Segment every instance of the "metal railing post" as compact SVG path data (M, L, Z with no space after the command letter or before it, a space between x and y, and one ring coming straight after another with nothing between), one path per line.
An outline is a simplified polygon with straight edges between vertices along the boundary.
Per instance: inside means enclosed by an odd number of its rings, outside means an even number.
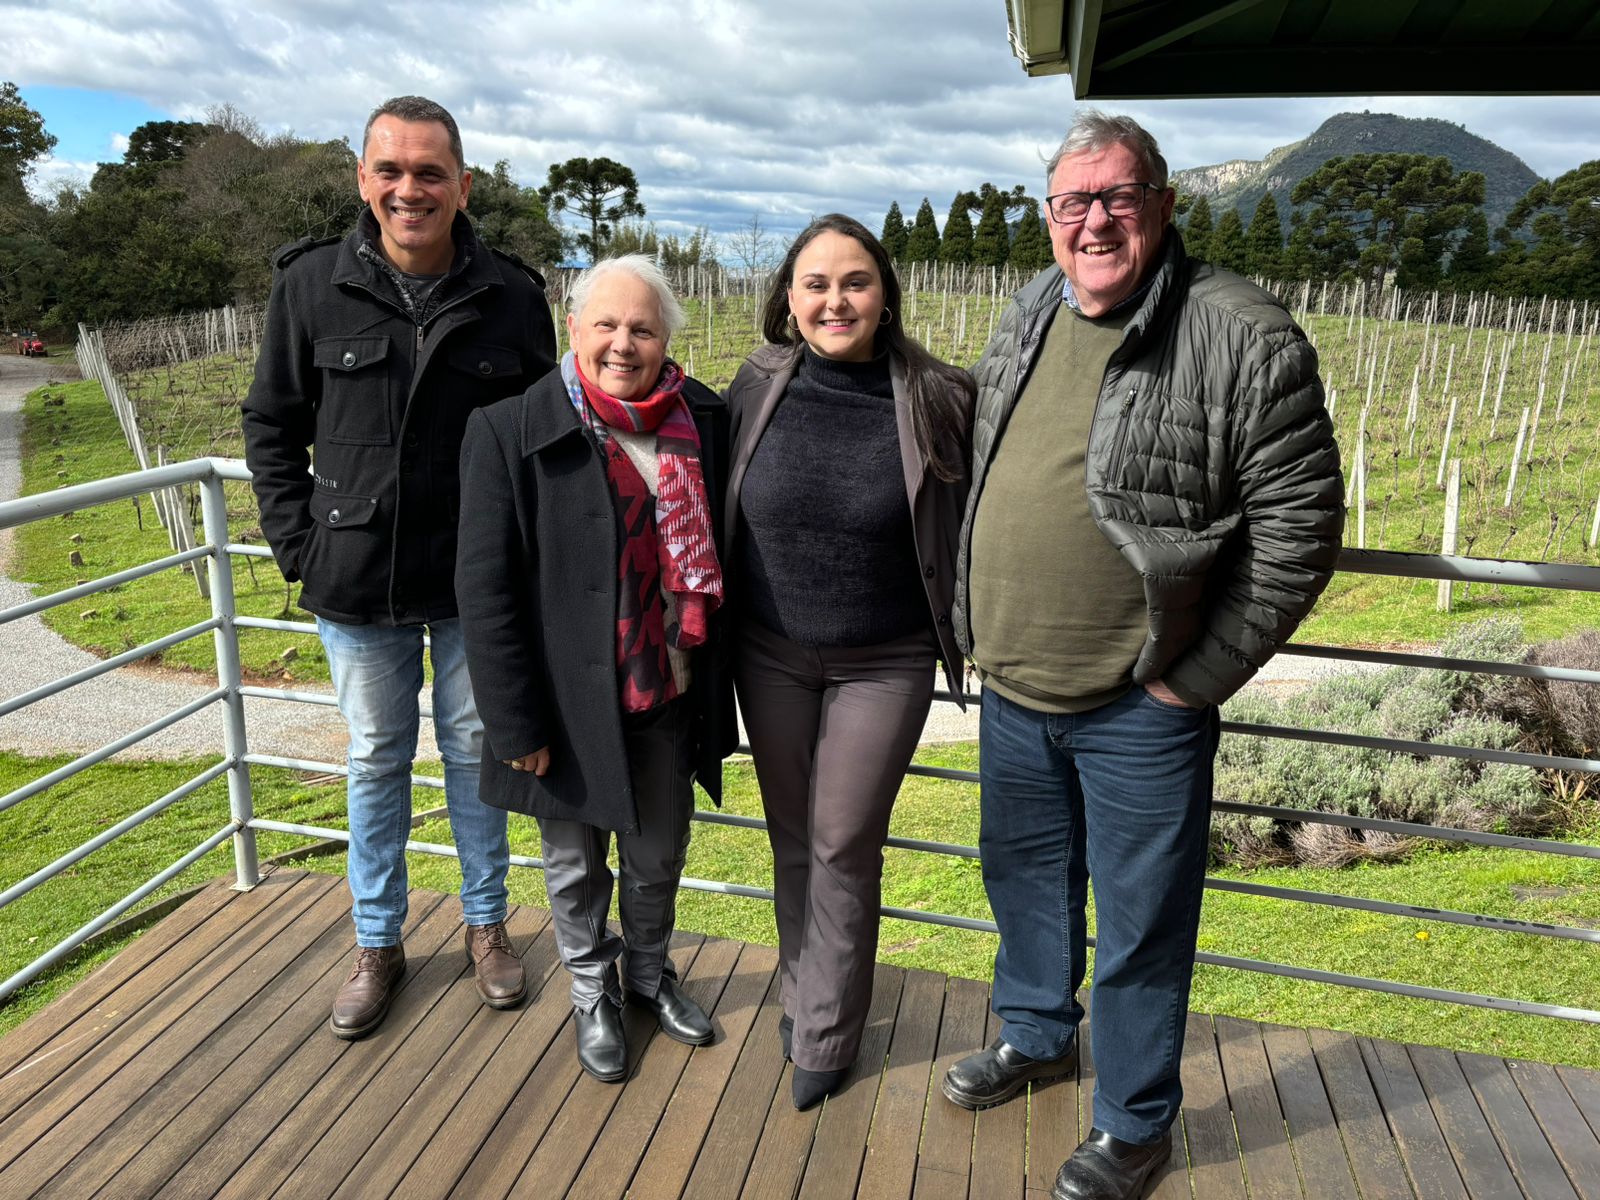
M228 549L229 539L226 503L223 480L213 469L200 481L204 535L210 551L208 566L212 612L218 623L214 634L219 686L228 692L222 704L230 807L237 829L233 837L237 890L250 890L260 882L255 830L249 823L254 817L244 705L232 567Z

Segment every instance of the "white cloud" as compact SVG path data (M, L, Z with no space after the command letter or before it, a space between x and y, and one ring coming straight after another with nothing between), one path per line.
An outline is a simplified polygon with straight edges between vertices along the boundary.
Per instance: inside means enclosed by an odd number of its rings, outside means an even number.
M367 111L386 96L418 90L446 104L460 121L469 158L487 165L504 157L522 182L541 183L548 164L576 156L608 155L635 167L649 214L667 231L699 225L729 231L757 210L776 230L792 229L808 215L840 208L875 224L891 199L910 215L926 194L941 215L955 193L986 180L1039 189L1042 159L1059 139L1075 105L1066 77L1027 79L1009 52L1001 0L884 0L846 7L786 6L747 0L442 0L426 5L385 7L345 0L283 0L252 6L184 0L67 0L46 6L0 1L0 23L17 83L72 86L124 93L186 120L229 101L270 130L357 141ZM1600 155L1600 102L1593 98L1452 98L1144 102L1113 107L1136 113L1156 132L1174 168L1249 157L1303 137L1334 112L1363 108L1452 119L1518 153L1541 174L1554 174Z

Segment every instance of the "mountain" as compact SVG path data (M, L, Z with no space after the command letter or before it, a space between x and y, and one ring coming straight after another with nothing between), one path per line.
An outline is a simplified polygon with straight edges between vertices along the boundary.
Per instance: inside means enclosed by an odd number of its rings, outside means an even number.
M1216 219L1230 206L1236 208L1247 225L1263 192L1270 191L1277 200L1286 231L1291 207L1289 197L1295 185L1332 157L1394 152L1444 155L1457 171L1478 171L1485 176L1485 212L1492 231L1501 225L1507 212L1539 178L1518 156L1452 122L1431 118L1411 118L1385 113L1360 112L1335 114L1304 140L1274 149L1261 161L1238 160L1172 172L1171 183L1177 190L1208 197Z

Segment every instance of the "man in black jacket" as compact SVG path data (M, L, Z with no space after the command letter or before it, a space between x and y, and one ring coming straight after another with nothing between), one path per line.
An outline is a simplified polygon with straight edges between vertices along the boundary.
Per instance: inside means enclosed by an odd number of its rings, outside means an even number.
M468 678L453 586L459 506L459 452L469 412L527 388L554 365L555 333L538 274L478 243L465 213L471 185L456 124L446 109L419 96L389 99L368 118L357 179L367 209L346 239L299 243L280 251L255 378L243 407L246 450L266 536L286 580L302 582L300 604L315 615L350 738L348 800L351 840L348 871L358 948L353 970L336 995L329 1027L339 1038L359 1038L379 1025L405 969L401 935L407 909L406 842L411 816L411 770L419 729L425 629L431 638L435 732L445 770L446 799L462 869L466 944L483 1000L495 1007L515 1006L526 993L522 969L506 938L507 815L478 799L482 728Z

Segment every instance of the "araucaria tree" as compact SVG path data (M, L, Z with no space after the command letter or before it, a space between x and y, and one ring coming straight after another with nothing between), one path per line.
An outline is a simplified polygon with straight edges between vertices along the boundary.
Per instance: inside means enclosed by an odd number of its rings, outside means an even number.
M1484 201L1484 177L1478 172L1456 172L1446 157L1417 154L1384 153L1332 158L1296 185L1291 198L1296 207L1296 267L1312 276L1354 278L1375 290L1393 270L1397 286L1429 287L1439 280L1442 261L1464 233L1472 210Z
M979 265L998 267L1005 265L1009 257L1010 248L1009 211L1022 206L1025 193L1020 185L1008 192L1003 192L985 181L978 195L972 198L980 217L972 245L972 262ZM969 203L969 212L975 207Z
M930 262L939 260L941 244L939 230L930 201L925 197L922 201L908 235L904 256L907 262Z
M1587 162L1551 181L1537 182L1509 212L1505 227L1497 236L1504 245L1496 278L1501 287L1531 295L1548 294L1565 298L1600 298L1600 160ZM1535 238L1531 247L1512 237L1512 232L1527 228Z
M891 261L900 261L905 259L908 233L903 216L897 202L892 202L883 222L880 240Z
M1037 201L1028 196L1025 200L1023 214L1011 241L1008 265L1022 271L1038 271L1052 262L1052 248Z
M643 217L647 212L638 199L638 184L634 172L625 165L604 157L591 159L579 157L550 166L546 185L540 191L550 210L557 213L570 209L589 226L588 232L577 234L577 244L594 259L602 254L615 222L631 217Z

